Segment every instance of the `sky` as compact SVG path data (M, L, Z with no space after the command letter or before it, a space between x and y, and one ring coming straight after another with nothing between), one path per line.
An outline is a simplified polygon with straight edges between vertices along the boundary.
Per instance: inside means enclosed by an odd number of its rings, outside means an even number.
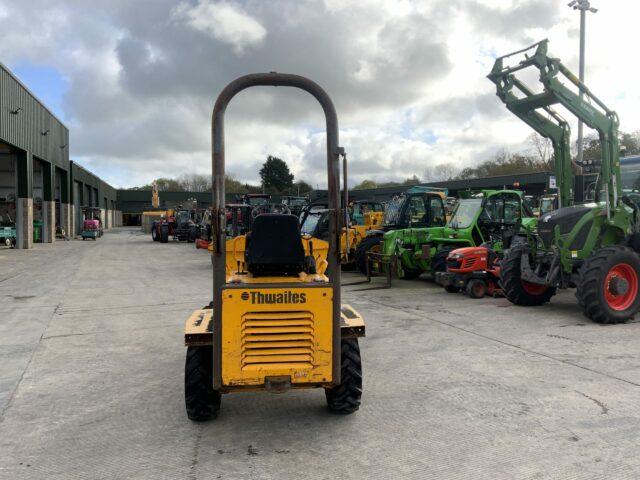
M273 71L306 75L324 87L336 105L340 127L340 143L348 153L351 186L364 180L397 181L416 175L421 178L438 164L451 163L460 168L474 165L495 155L498 150L527 151L530 129L504 108L487 76L495 58L548 37L551 53L577 73L579 14L567 6L568 0L195 0L0 0L0 58L70 129L70 157L118 188L145 184L158 177L175 177L185 173L211 174L211 111L217 95L228 82L243 74ZM316 101L300 90L259 87L240 93L228 107L225 125L227 172L243 182L259 183L258 172L267 155L276 155L287 162L296 177L321 188L326 185L324 118ZM640 130L640 89L636 88L640 65L630 48L635 42L640 3L635 0L591 0L598 13L588 14L586 84L618 114L624 131Z

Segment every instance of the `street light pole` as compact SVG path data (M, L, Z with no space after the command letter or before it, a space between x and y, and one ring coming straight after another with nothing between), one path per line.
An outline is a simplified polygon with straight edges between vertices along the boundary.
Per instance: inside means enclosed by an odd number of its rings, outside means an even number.
M585 40L586 18L586 12L589 11L595 14L598 10L595 8L591 7L589 0L572 0L568 5L568 6L580 11L580 46L579 69L579 80L584 83L585 57ZM578 141L577 164L582 166L583 158L583 124L582 120L579 120L578 127ZM583 93L580 89L579 95L581 100L583 98Z

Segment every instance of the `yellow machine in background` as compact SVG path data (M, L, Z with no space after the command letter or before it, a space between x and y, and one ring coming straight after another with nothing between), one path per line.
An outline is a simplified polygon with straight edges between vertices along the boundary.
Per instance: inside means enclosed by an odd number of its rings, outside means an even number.
M384 212L380 211L368 211L361 216L362 224L358 224L350 220L350 227L342 227L340 237L340 258L343 268L355 267L355 253L358 246L366 236L368 231L380 228L383 220ZM303 233L319 239L328 240L329 236L329 221L330 209L319 207L305 212L301 218L301 230Z
M213 114L213 157L214 191L212 225L213 300L210 306L196 311L186 320L184 343L188 346L185 367L185 400L187 415L191 420L200 421L216 417L221 406L221 394L249 390L263 390L278 393L294 388L324 388L329 409L338 413L352 413L359 409L362 392L362 372L358 338L365 335L363 318L352 308L341 304L340 273L339 158L345 154L338 146L338 129L336 113L330 98L317 84L303 77L273 73L244 76L229 84L218 97ZM224 179L224 113L229 102L238 92L256 85L293 86L310 92L322 105L327 121L327 161L329 201L328 241L302 233L296 216L286 213L260 213L256 215L247 234L227 239Z
M368 231L380 228L383 222L384 212L368 212L364 214L364 225L353 224L347 229L343 228L341 232L340 242L341 260L342 267L355 267L355 253L359 244L366 236Z
M160 204L158 188L156 181L155 180L152 184L152 208L157 209L159 208Z

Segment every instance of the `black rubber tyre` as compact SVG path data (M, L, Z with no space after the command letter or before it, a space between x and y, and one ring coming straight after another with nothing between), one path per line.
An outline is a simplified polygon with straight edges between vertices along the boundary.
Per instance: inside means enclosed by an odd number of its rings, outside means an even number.
M447 293L459 293L461 288L453 285L448 285L444 287L444 288Z
M374 236L370 237L365 237L358 246L356 250L355 260L357 268L361 273L366 275L366 253L374 247L382 243L382 236Z
M418 269L414 269L407 267L403 267L403 276L400 278L407 280L411 280L416 279L423 273L422 270Z
M433 257L431 264L433 273L438 272L443 272L447 271L446 260L449 254L453 249L451 248L445 248L436 252L436 253Z
M151 231L152 240L156 242L160 241L159 236L157 230L157 225L156 227L155 222L152 226Z
M190 346L187 350L185 366L185 399L186 411L189 419L193 421L204 421L216 418L220 408L221 402L221 394L213 388L212 366L213 354L211 346Z
M355 260L351 262L346 264L341 264L341 267L342 271L353 271L356 269L356 265Z
M195 241L197 237L197 232L195 227L193 227L189 229L188 237L187 241L190 243L196 242Z
M550 301L551 297L555 295L556 291L556 287L539 287L532 284L525 284L521 279L520 267L522 255L526 252L528 246L522 243L518 243L507 251L501 263L500 282L504 296L511 302L517 305L524 306L539 306Z
M465 290L467 294L470 298L477 299L482 298L486 295L487 287L484 281L480 279L476 278L471 278L467 283Z
M169 229L168 225L161 225L160 228L160 242L163 243L168 243L169 235Z
M341 342L341 384L333 388L326 388L325 391L328 407L331 412L342 414L349 414L358 410L361 402L362 388L362 370L360 352L357 338L351 339L343 339Z
M640 291L638 287L638 278L640 274L640 257L629 247L619 245L602 248L594 252L582 265L577 285L576 296L585 316L595 322L603 324L612 324L623 323L631 319L640 308ZM615 277L608 279L608 277L615 267L619 268L622 264L632 278L627 283L627 289L631 289L625 305L615 308L607 300L608 289L613 288L611 283ZM615 302L616 298L612 296L611 301ZM619 299L624 300L624 293ZM633 293L635 289L635 297Z

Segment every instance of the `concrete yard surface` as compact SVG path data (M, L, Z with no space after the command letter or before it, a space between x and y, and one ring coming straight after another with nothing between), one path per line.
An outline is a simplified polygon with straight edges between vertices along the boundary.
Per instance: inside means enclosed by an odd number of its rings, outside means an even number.
M96 241L73 241L39 245L32 251L0 249L0 479L475 479L640 479L640 323L609 326L595 325L581 315L572 292L562 292L548 306L519 309L504 299L471 300L460 294L448 294L427 279L394 282L393 289L357 291L367 285L343 287L343 300L364 314L368 337L360 341L365 379L361 411L347 417L329 414L322 390L304 390L285 394L249 393L224 395L219 419L197 425L186 418L183 397L184 348L182 329L189 312L210 302L211 266L208 255L191 244L160 244L135 229L117 228ZM344 274L343 284L359 280L359 274Z

